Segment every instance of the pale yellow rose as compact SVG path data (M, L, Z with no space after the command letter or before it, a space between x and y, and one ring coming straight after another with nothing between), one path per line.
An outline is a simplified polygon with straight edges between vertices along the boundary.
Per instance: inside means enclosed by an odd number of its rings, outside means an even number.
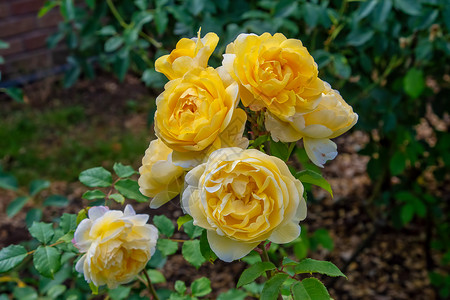
M186 176L185 180L187 186L182 196L182 206L185 212L192 216L196 225L206 229L208 241L212 249L220 259L228 262L241 258L247 254L259 244L267 239L276 243L287 243L298 237L300 233L299 222L306 217L306 203L303 197L303 186L300 181L294 178L283 161L275 157L267 155L255 149L244 150L235 147L217 150L211 154L207 162L191 170Z
M184 38L177 43L176 48L169 55L165 55L157 59L155 63L155 70L165 75L170 80L182 77L188 71L197 67L206 68L209 59L218 44L219 38L215 33L208 33L202 38L200 38L200 30L198 33L198 37L190 39Z
M242 136L247 117L244 111L236 108L238 101L238 85L226 76L226 72L209 67L205 69L198 68L190 71L183 77L168 82L163 93L156 99L157 109L155 116L155 133L169 148L173 149L172 159L173 163L186 169L190 169L203 161L213 151L220 148L234 146L246 148L248 144L248 140Z
M234 42L228 45L224 55L223 66L240 85L240 94L242 103L251 109L256 111L264 108L282 120L286 120L297 113L306 113L315 109L318 104L318 98L324 89L324 82L318 78L317 64L299 39L287 39L283 34L277 33L273 36L267 32L259 36L252 34L240 34Z
M126 205L124 212L116 210L110 210L106 207L100 206L90 208L88 212L89 218L82 220L76 230L74 236L74 245L78 248L81 253L85 253L77 263L75 269L79 272L84 274L85 279L88 283L92 282L94 285L99 286L106 284L111 289L115 288L120 284L124 284L132 281L135 277L146 265L155 251L158 234L156 227L147 223L149 216L144 214L136 214L131 205Z
M271 114L267 112L265 122L266 129L270 132L272 137L275 141L294 142L303 138L305 149L310 159L318 166L323 167L323 163L334 158L337 155L336 146L330 139L334 138L344 133L354 126L358 119L358 115L354 113L352 107L346 103L338 91L334 90L326 83L326 90L322 93L318 107L312 112L305 114L296 114L287 121L283 121Z
M160 139L155 139L150 144L146 151L142 161L142 165L139 169L140 176L138 182L140 187L140 191L142 194L152 198L150 205L151 208L157 208L171 200L181 192L184 182L184 169L173 164L171 159L172 149L168 148Z

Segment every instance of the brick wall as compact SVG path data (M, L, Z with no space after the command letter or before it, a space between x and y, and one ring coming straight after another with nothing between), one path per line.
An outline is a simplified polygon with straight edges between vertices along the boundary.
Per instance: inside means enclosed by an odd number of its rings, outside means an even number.
M5 64L0 65L0 69L2 72L2 80L14 79L19 76L32 73L62 63L57 61L58 52L61 52L61 47L52 51L46 48L46 41L47 37L56 31L57 25L61 19L57 7L41 18L37 18L37 13L46 0L0 0L0 40L10 43L10 47L6 49L0 49L0 54L5 60Z

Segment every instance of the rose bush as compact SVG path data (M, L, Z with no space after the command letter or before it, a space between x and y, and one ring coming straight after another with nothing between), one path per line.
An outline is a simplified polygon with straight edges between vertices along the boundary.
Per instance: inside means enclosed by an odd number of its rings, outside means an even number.
M158 236L158 230L153 225L147 224L149 216L144 214L136 214L131 205L126 205L124 212L116 210L111 210L107 207L102 206L90 208L88 212L89 218L82 220L75 231L73 243L78 248L81 253L85 253L76 264L75 268L78 272L83 273L87 282L91 282L96 286L100 286L105 284L110 288L114 288L121 284L127 283L134 279L137 274L143 269L154 253Z
M294 39L287 39L281 32L274 35L265 33L260 36L253 34L240 34L235 41L227 46L223 61L223 65L228 72L239 84L239 90L242 102L247 107L255 111L265 108L280 119L287 121L295 115L310 112L318 106L318 98L325 88L323 81L319 79L317 65L314 60L300 40Z
M243 150L239 148L224 148L211 153L207 162L191 170L186 176L187 187L182 196L182 208L193 217L195 225L207 229L207 237L211 248L220 259L228 262L241 258L246 255L260 243L267 239L276 243L287 243L298 237L300 233L299 222L306 217L306 203L303 197L303 186L300 181L294 178L285 163L276 157L270 156L254 149Z

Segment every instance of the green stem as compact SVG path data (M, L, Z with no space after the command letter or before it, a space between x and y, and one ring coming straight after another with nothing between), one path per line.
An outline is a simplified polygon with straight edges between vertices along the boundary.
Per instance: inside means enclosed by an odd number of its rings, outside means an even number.
M126 23L111 0L106 0L107 3L109 8L116 19L123 28L127 29L130 25ZM139 35L144 38L154 46L157 48L161 48L162 44L146 34L140 30Z
M261 254L261 258L263 262L270 262L270 257L269 259L268 253L265 247L264 242L262 242L258 247L262 250ZM271 271L266 271L267 278L270 279L272 276Z
M143 273L146 279L148 284L147 285L148 289L150 293L153 297L153 299L158 300L160 300L153 285L152 284L149 276L145 268L143 269Z

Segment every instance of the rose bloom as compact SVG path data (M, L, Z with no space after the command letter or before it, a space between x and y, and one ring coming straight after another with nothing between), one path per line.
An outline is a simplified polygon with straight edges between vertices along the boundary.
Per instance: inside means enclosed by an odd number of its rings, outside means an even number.
M157 109L155 113L155 133L167 146L173 150L172 157L173 164L189 169L199 164L210 153L217 149L232 146L247 147L249 141L242 136L247 117L243 109L236 109L238 98L238 86L222 68L216 69L210 67L205 69L197 68L191 70L182 77L168 82L163 93L156 99Z
M246 106L255 111L265 108L282 120L287 120L297 113L305 113L313 110L318 104L317 99L324 89L324 82L318 78L318 68L314 60L300 40L294 39L287 39L283 34L277 33L273 36L267 32L259 36L252 34L240 34L233 43L229 44L224 55L223 66L240 85L240 94L242 103Z
M184 38L177 43L176 48L168 55L162 56L155 61L155 70L165 75L170 80L182 77L188 71L197 67L206 68L209 58L214 51L219 40L218 36L214 33L207 33L204 38L200 38L200 30L198 33L198 37L190 39Z
M271 114L266 112L265 124L266 128L270 133L274 141L293 142L303 138L304 146L309 158L317 165L321 167L328 160L334 159L337 154L337 148L335 143L330 140L344 133L354 126L358 119L358 115L354 113L352 107L346 103L337 90L333 90L330 85L326 82L326 90L321 94L318 107L312 112L305 114L297 114L288 122L284 122Z
M156 227L147 223L149 216L144 214L136 214L131 205L126 205L124 212L116 210L110 210L106 207L102 206L91 207L88 212L89 218L82 220L75 231L73 243L81 253L85 253L77 263L75 269L79 272L84 274L85 280L99 286L106 284L111 289L115 288L120 284L124 284L132 281L135 277L146 265L155 251L158 234Z
M221 260L228 262L244 257L261 242L267 239L276 243L289 243L300 235L299 221L303 220L306 216L306 203L303 197L303 186L300 181L294 178L283 161L254 149L243 150L236 148L223 148L212 153L207 162L191 170L186 176L185 180L187 186L182 196L182 206L186 213L190 214L194 220L194 224L206 229L208 241L212 249Z
M150 205L151 208L157 208L169 201L179 194L183 188L184 180L184 169L173 164L171 160L172 149L168 148L160 139L154 139L150 144L146 151L142 161L142 165L139 169L140 176L138 182L140 187L140 191L142 194L152 198Z

